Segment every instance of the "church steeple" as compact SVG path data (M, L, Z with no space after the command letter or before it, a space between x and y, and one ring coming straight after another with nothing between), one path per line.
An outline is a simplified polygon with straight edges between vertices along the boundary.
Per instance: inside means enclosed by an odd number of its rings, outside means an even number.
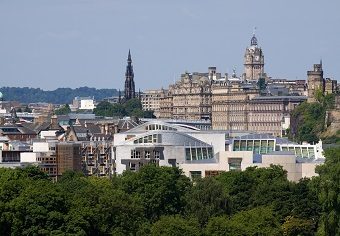
M132 98L135 98L135 90L134 75L131 56L130 50L129 50L127 62L127 64L125 76L125 100L128 100Z

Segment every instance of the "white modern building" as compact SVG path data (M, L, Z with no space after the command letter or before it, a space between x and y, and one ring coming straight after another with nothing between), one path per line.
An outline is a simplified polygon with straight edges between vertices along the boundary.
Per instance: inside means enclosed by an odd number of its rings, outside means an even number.
M285 139L266 134L254 134L241 132L233 133L226 131L202 131L196 128L178 124L170 124L157 120L147 122L132 129L127 132L115 134L114 139L116 171L119 174L126 170L137 170L146 163L152 162L162 166L176 166L182 169L187 176L191 177L215 175L223 171L245 170L249 166L268 167L272 164L277 165L281 165L287 172L289 180L296 181L304 177L310 177L315 175L315 166L321 164L324 160L322 146L321 142L315 145L307 144L299 144L291 142Z
M94 99L93 97L75 97L72 104L71 109L73 109L78 110L76 109L85 110L93 110L95 108Z

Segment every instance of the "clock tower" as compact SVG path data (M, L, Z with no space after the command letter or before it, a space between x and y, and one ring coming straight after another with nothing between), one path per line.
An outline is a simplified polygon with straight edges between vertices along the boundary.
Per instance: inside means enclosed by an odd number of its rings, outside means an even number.
M260 77L264 75L264 56L262 50L258 45L257 39L254 32L252 39L251 37L251 42L250 46L246 48L246 51L244 57L244 66L245 70L244 77L245 80L253 81L257 81Z

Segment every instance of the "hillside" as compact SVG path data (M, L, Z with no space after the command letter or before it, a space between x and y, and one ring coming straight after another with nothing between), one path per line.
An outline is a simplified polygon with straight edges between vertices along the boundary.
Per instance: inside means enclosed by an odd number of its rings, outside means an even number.
M74 89L68 88L59 88L55 90L51 91L45 91L39 88L34 88L22 87L24 88L16 87L1 87L0 92L2 92L4 96L4 100L13 101L17 101L23 103L45 102L49 103L58 104L62 104L71 103L74 98L78 96L82 97L86 97L88 96L93 97L97 100L101 100L106 97L118 96L118 91L115 89L99 89L86 87L82 87Z

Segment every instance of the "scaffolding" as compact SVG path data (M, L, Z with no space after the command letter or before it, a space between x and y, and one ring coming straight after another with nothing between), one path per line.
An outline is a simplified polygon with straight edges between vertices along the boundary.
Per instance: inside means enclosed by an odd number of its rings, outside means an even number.
M108 177L110 178L115 172L113 146L112 142L104 141L91 141L82 143L82 148L81 150L83 167L83 171L87 176Z

